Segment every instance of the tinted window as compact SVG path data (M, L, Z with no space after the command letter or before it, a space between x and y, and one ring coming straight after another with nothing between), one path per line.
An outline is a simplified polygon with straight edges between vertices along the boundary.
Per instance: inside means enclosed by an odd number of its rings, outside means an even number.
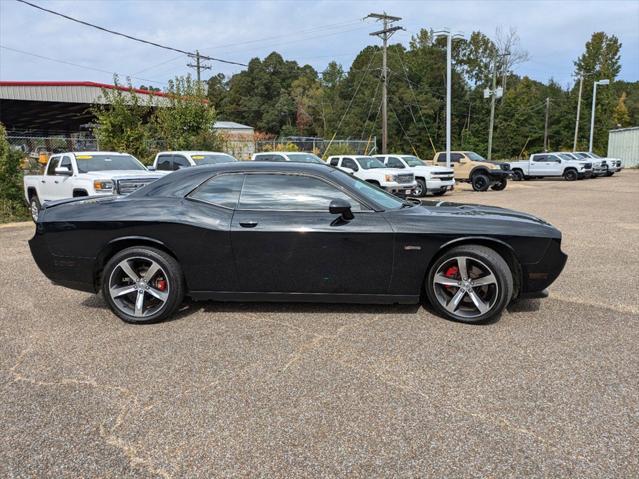
M157 170L168 170L166 171L172 170L171 161L171 155L159 155L157 163L157 167L156 165Z
M359 156L361 157L357 157L357 161L362 168L367 170L369 169L384 168L384 164L380 160L376 158L364 156Z
M59 157L52 157L49 162L49 164L47 170L47 175L55 175L55 169L58 165L59 161Z
M330 164L333 166L337 166L339 162L339 158L333 158L330 160Z
M404 164L401 161L401 160L395 157L389 157L387 163L386 161L386 166L392 168L405 168Z
M387 209L397 209L402 207L405 203L399 198L388 193L382 189L375 186L365 181L339 170L334 173L342 176L342 180L351 188L355 189L366 198L375 202Z
M546 155L537 155L533 157L533 162L545 162L547 157Z
M357 211L361 210L360 204L337 188L319 179L305 176L276 174L255 174L246 176L240 199L239 209L282 210L328 211L329 204L334 199L343 199L350 202L353 210Z
M296 162L311 163L322 163L322 160L317 156L311 153L290 153L287 155L290 161Z
M460 153L452 153L450 154L451 162L458 162L462 159L463 155ZM445 160L445 154L444 156L444 162Z
M259 154L254 156L254 161L271 161L271 159L272 155L268 154Z
M183 156L181 155L174 155L173 158L173 169L176 170L180 168L178 167L189 167L190 165L189 161Z
M189 195L189 197L228 208L235 208L237 203L242 186L244 176L239 174L227 174L213 177L202 185L199 188Z
M342 161L342 167L349 168L355 171L359 171L359 168L354 160L350 158L344 158Z
M60 162L59 166L62 167L66 167L69 171L73 171L72 170L71 158L68 156L63 156Z

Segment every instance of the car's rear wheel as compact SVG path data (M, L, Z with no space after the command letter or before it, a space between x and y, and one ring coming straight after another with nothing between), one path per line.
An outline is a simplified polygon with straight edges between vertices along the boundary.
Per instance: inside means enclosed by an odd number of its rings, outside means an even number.
M473 175L471 180L472 186L475 191L485 191L489 188L490 184L490 180L489 180L488 176L482 173L477 173Z
M426 196L427 192L426 182L422 179L416 179L416 186L414 189L414 195L418 197L422 197Z
M514 181L521 181L525 179L523 171L518 169L514 169L516 170L513 170L512 177Z
M184 282L181 269L177 261L171 256L163 251L149 247L143 246L128 248L118 253L111 258L104 269L102 280L102 291L105 299L112 311L125 322L134 323L151 323L164 320L174 313L181 303L184 296Z
M496 183L491 186L491 189L495 191L501 191L505 189L507 185L507 179L505 178L503 178Z
M41 208L41 205L38 197L37 194L33 194L30 199L29 206L31 216L33 221L37 222Z
M426 283L426 293L431 304L436 311L446 318L467 323L479 323L499 316L511 300L513 292L513 275L507 263L495 250L479 245L463 245L450 250L437 259L429 271Z

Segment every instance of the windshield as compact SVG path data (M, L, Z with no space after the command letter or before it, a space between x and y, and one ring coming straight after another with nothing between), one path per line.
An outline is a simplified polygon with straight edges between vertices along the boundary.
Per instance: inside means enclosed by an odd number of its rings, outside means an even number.
M570 161L574 160L574 157L573 159L572 155L565 153L561 154L560 153L559 157L565 160Z
M76 155L77 165L79 173L84 173L96 171L129 170L146 170L143 164L131 155L122 155L96 154L94 155Z
M595 153L591 152L589 153L587 154L589 154L591 158L599 159L603 158L601 157Z
M578 158L585 159L590 159L590 157L585 153L575 153L575 154Z
M191 157L197 165L203 165L224 163L237 161L233 156L220 153L215 154L199 154L191 155Z
M485 158L480 155L476 153L471 151L472 152L466 152L466 154L470 160L475 161L479 161L484 162L488 161Z
M309 153L287 153L289 160L294 162L309 163L323 163L323 161L317 156L313 154Z
M408 155L406 156L402 156L401 158L411 167L420 166L424 166L425 164L422 160L415 156Z
M381 168L385 168L384 164L376 158L364 156L355 157L358 163L362 168L367 170L370 169Z
M344 172L336 169L335 174L341 175L341 179L347 183L351 187L358 191L363 196L367 199L373 201L386 209L398 209L403 207L406 203L400 199L373 185L365 181Z

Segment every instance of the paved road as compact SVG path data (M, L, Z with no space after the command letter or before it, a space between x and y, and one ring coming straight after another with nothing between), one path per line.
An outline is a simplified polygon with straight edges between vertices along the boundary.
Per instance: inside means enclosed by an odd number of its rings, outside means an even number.
M546 301L520 303L494 324L470 327L437 318L421 307L188 303L176 320L149 326L129 326L114 318L99 297L52 286L37 269L26 248L33 226L0 227L0 477L225 477L232 476L315 477L320 476L573 477L638 477L639 463L639 171L625 171L617 177L578 182L538 181L510 185L504 192L475 193L462 186L450 200L504 205L538 214L564 230L564 249L570 256L568 265Z

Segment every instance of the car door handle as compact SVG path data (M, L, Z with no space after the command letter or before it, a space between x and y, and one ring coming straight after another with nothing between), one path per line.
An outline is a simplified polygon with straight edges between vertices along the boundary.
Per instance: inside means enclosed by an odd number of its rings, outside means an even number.
M60 182L57 180L56 180L53 182L57 184Z
M46 181L45 180L41 180L41 183L46 183Z
M239 223L241 227L246 228L253 228L259 224L255 221L244 221L246 222L241 222Z

